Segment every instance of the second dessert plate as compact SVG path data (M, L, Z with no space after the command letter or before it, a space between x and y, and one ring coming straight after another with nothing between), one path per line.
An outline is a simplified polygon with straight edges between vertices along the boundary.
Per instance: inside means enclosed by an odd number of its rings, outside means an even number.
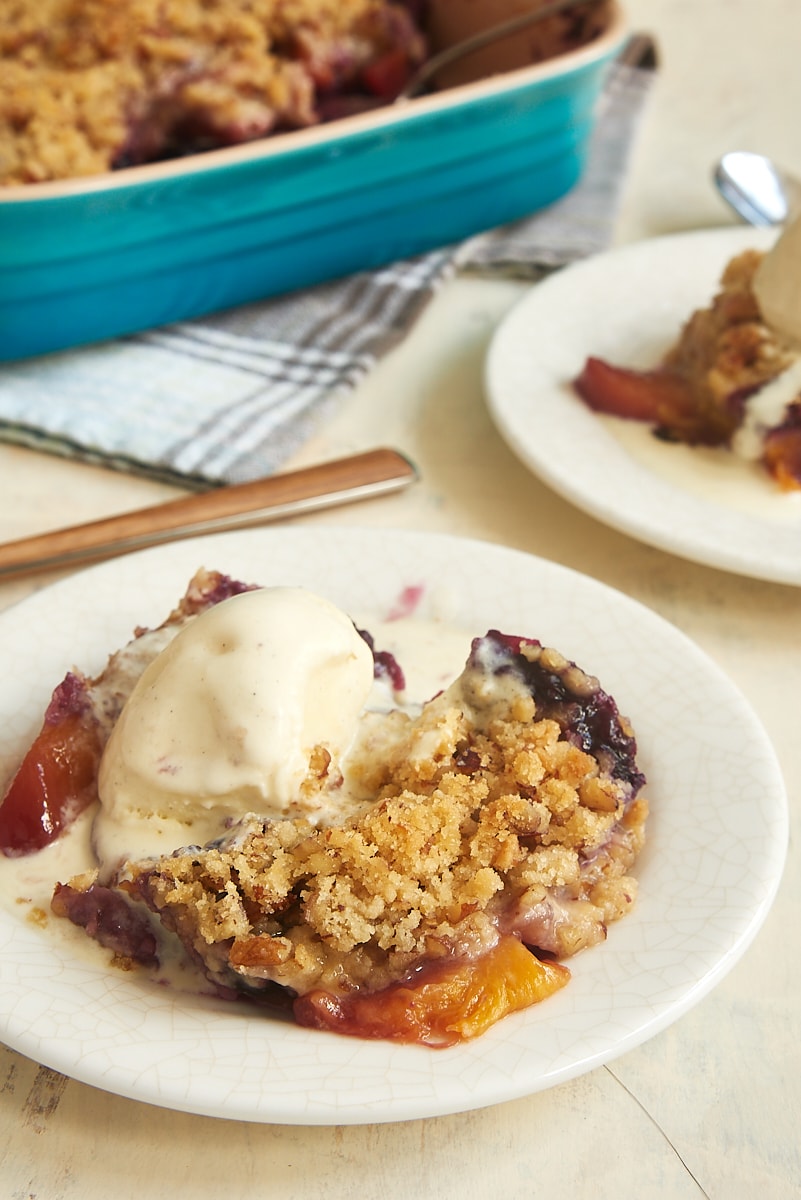
M694 448L659 441L645 424L596 415L580 400L571 386L588 356L598 356L620 366L655 367L694 309L709 303L727 260L746 248L766 249L776 235L771 231L734 228L675 235L625 246L574 265L536 285L502 322L491 344L486 366L486 391L493 420L512 449L533 472L560 495L599 520L642 541L685 558L747 576L801 586L801 492L782 492L763 470L721 449Z

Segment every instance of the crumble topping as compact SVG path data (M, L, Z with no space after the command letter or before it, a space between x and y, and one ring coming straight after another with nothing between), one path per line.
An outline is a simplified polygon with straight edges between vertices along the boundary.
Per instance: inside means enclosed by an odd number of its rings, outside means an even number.
M284 129L304 128L325 118L327 100L347 92L361 98L365 107L390 97L380 94L394 82L382 67L394 56L398 90L407 71L424 56L423 39L404 4L380 0L127 0L123 5L116 0L0 0L0 184L23 184L102 173L112 169L251 140Z
M753 288L755 274L764 257L761 251L748 250L732 259L726 266L721 277L719 289L709 306L694 312L687 322L678 341L664 359L664 369L675 371L694 387L697 409L710 424L720 424L722 438L728 437L742 416L739 400L789 367L796 357L792 350L765 322L759 308Z
M627 913L636 899L636 882L628 873L642 845L647 808L635 783L599 765L603 750L590 753L568 740L572 732L542 710L505 658L500 693L489 688L477 710L458 697L482 692L482 638L477 640L463 680L425 706L419 718L409 718L380 762L365 760L362 771L377 789L376 803L339 827L316 828L302 820L267 823L252 814L206 850L189 847L169 857L127 865L119 886L145 903L187 944L215 983L257 991L263 980L302 995L317 987L334 994L365 988L375 992L405 977L416 962L449 956L479 958L510 932L537 950L564 957L604 939L607 924ZM582 683L598 688L597 682L579 672Z

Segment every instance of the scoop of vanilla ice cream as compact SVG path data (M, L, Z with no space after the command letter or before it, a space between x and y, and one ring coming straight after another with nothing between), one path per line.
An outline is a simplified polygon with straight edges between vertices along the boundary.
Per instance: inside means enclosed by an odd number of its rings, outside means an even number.
M194 618L144 671L127 702L107 744L99 769L100 808L93 837L101 863L115 862L135 854L162 853L183 844L206 842L220 833L228 820L252 811L270 818L303 813L302 785L310 770L310 754L318 745L328 752L336 769L354 737L373 679L373 655L348 616L329 602L303 589L280 587L249 591L224 601ZM310 808L321 802L319 796L309 798Z

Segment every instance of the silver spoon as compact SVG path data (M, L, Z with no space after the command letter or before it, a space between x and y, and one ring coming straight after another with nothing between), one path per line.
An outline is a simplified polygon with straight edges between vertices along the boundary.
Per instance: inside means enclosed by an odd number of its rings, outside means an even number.
M539 8L502 22L463 40L430 57L411 77L404 88L395 99L396 104L409 100L416 96L430 83L441 70L462 58L481 49L495 41L522 31L533 25L550 17L578 7L589 7L600 0L553 0Z
M791 214L801 210L801 182L790 175L765 156L745 151L735 151L724 155L715 168L714 178L720 194L743 220L754 226L771 226L783 224Z

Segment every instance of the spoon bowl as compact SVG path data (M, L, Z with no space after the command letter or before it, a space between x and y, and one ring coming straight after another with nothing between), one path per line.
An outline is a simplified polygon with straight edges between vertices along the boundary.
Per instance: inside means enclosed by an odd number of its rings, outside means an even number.
M714 179L720 194L740 217L750 225L766 227L784 224L792 214L801 211L801 182L763 155L744 151L734 151L724 155L715 168Z

